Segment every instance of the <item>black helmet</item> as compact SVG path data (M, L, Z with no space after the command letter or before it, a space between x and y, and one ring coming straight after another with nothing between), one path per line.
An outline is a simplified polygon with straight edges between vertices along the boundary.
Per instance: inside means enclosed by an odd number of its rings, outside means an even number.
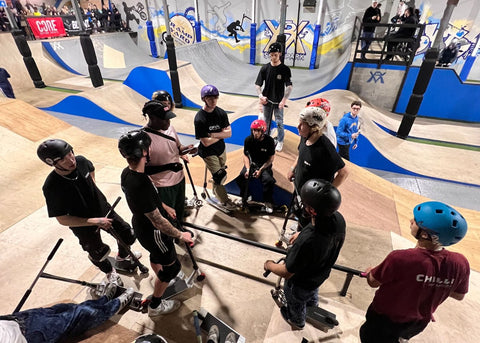
M54 166L58 160L60 160L73 150L72 146L66 142L60 139L51 139L45 141L38 146L37 153L38 157L44 162L50 166Z
M136 338L136 340L132 343L168 343L163 337L156 334L146 334Z
M150 146L151 142L151 138L145 131L141 130L133 130L121 136L118 143L118 148L123 157L126 158L140 159L143 155L143 150L148 150Z
M300 192L301 198L303 203L312 207L320 217L326 217L331 215L340 208L341 200L341 195L337 188L327 181L320 179L311 179L304 184Z
M282 47L280 43L276 42L271 44L268 50L269 53L278 52L282 52Z
M160 91L155 91L152 96L152 100L163 101L168 101L171 103L173 103L171 95L166 91L164 90L158 90Z

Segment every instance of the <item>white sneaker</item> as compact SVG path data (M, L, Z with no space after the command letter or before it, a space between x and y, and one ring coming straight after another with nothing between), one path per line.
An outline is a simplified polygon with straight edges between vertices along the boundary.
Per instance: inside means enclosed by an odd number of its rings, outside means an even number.
M282 152L283 146L283 142L277 142L276 147L276 151L280 152L281 150Z
M169 287L175 283L177 281L181 279L184 279L185 277L184 271L180 270L176 277L171 280L170 281L168 285L168 287Z
M123 282L121 278L116 271L116 269L112 267L112 271L111 272L106 274L107 279L109 283L113 283L119 286L123 287Z
M133 288L129 288L117 298L120 302L120 304L119 308L116 313L118 313L128 305L131 301L133 297L134 293L134 289Z
M270 203L266 202L265 205L265 212L269 214L273 213L273 205Z
M157 308L151 308L149 305L148 309L148 313L149 317L153 317L166 314L173 312L178 309L181 305L180 301L176 300L162 300L160 304Z
M218 343L219 341L219 329L217 325L212 325L209 330L208 336L207 339L207 343Z
M132 259L130 255L124 258L121 257L117 254L115 258L116 261L118 262L127 261L131 261ZM132 252L138 260L139 259L142 257L142 253L138 251L132 251Z

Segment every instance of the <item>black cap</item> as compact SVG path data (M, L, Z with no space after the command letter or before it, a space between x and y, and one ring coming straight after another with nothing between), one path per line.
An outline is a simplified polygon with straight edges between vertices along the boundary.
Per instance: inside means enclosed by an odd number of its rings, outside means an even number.
M156 100L152 100L145 103L145 104L142 111L144 115L147 114L152 117L152 115L164 120L175 118L177 116L172 112L167 110L166 112L166 108L160 101Z

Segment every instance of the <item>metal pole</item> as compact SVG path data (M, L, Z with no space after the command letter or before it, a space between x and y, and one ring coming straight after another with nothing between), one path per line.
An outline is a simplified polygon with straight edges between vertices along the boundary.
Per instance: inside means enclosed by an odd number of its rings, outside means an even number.
M167 0L162 0L163 2L164 15L165 19L166 32L167 34L165 38L167 51L167 55L169 64L170 74L172 89L175 106L179 108L183 107L181 95L180 85L178 73L174 41L171 35L169 16L169 12L168 7Z
M194 2L195 14L196 18L195 23L195 34L196 42L201 42L201 33L200 16L199 11L198 0L195 0Z
M277 42L281 44L282 48L281 60L282 64L284 62L285 54L286 46L285 48L286 38L284 31L286 21L286 17L287 3L286 5L287 0L281 0L280 16L279 27L279 34L277 37Z
M18 49L21 54L23 58L24 63L31 78L36 88L42 88L46 87L43 81L38 68L35 61L32 56L30 48L22 31L18 27L15 19L9 7L8 6L4 8L11 26L11 33L14 39Z
M99 69L96 55L94 47L89 34L86 30L83 21L83 15L80 9L79 5L78 0L72 0L71 2L73 6L75 16L80 29L80 41L83 53L86 61L88 65L89 74L91 79L92 85L95 87L103 86L104 84L100 69Z
M434 70L439 53L439 46L443 39L444 32L448 25L449 20L453 12L455 6L458 4L459 0L448 0L440 25L437 35L431 48L425 53L425 57L420 68L418 75L403 118L397 133L397 137L404 139L406 139L412 127L423 99L424 94L427 89L429 83Z
M150 45L150 49L152 57L157 58L158 58L158 53L156 44L155 39L155 35L150 13L149 9L148 0L145 0L145 4L147 13L146 30Z

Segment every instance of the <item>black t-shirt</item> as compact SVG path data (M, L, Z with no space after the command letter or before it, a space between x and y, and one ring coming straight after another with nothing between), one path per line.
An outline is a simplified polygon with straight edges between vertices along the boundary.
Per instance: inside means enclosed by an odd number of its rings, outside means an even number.
M127 203L133 215L132 224L134 225L139 225L142 227L151 227L155 229L152 223L144 214L154 211L157 207L160 211L163 208L162 203L156 188L147 174L134 171L127 167L122 171L121 178L121 187L126 196Z
M345 166L344 162L337 152L334 146L325 135L322 135L313 145L309 146L306 145L306 138L302 137L298 147L299 153L298 160L295 172L295 183L298 191L300 191L304 183L313 178L319 178L327 181L332 182L337 171Z
M227 114L224 110L216 106L215 109L210 113L200 109L197 113L194 120L195 134L196 139L207 138L209 133L214 133L221 132L222 130L230 125ZM199 156L203 158L214 155L219 156L225 151L225 144L223 139L220 139L219 141L207 147L204 146L201 142L198 148L199 152Z
M49 174L42 188L46 201L49 217L54 217L66 215L76 216L84 218L99 217L105 216L110 208L104 195L97 187L90 174L94 169L93 164L83 156L76 156L77 169L70 174L65 176L60 175L54 171Z
M282 100L285 91L285 87L292 85L291 78L291 71L289 67L282 63L277 66L272 66L271 63L266 63L268 64L263 65L257 77L255 84L261 87L265 81L265 85L263 89L262 94L267 97L270 101L278 103Z
M264 135L264 139L260 141L254 139L252 135L249 135L244 141L244 155L250 154L251 161L255 163L259 169L263 164L269 160L271 156L275 154L275 146L274 139L268 135Z
M312 290L318 287L329 277L331 269L337 259L345 238L345 232L346 224L344 218L339 212L335 212L331 217L316 218L315 228L311 223L302 229L298 237L288 252L285 261L287 270L294 275L288 280L298 286L308 290Z

